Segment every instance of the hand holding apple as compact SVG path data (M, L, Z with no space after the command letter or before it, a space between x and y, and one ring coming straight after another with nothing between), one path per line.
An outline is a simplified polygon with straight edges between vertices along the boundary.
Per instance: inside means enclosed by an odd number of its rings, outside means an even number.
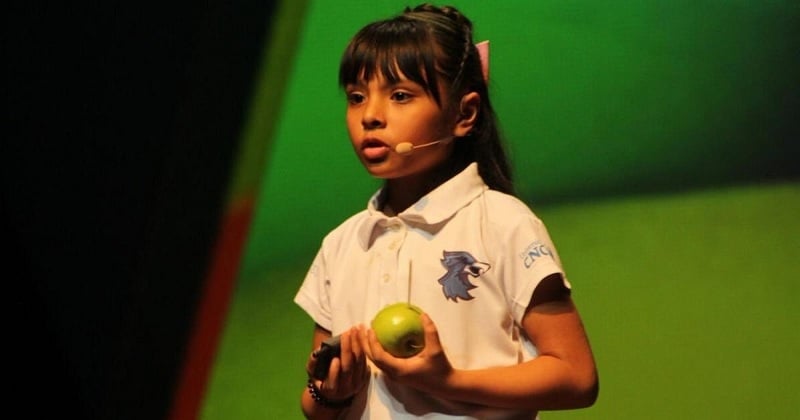
M369 331L362 325L362 346L375 366L386 375L397 381L426 392L439 393L455 371L449 361L441 345L437 329L431 318L417 307L403 303L388 306L381 311L381 316L376 316L373 322L373 328ZM396 310L401 315L409 315L413 328L398 328L394 331L406 332L411 339L403 340L403 334L383 336L386 330L393 331L392 325L404 324L398 321L406 317L400 316L393 322L391 314ZM386 322L386 329L381 321Z
M385 350L392 355L399 358L408 358L420 352L425 346L425 334L423 324L420 317L423 312L420 308L409 303L399 302L385 307L377 313L371 323L371 327L375 333L378 341Z

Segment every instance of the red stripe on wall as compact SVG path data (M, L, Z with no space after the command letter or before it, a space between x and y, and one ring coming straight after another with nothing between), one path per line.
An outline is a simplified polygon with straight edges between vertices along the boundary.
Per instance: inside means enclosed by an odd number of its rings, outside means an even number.
M194 328L191 334L185 355L183 367L179 377L168 419L173 420L193 420L198 417L212 367L234 290L242 254L246 241L247 233L253 213L254 201L251 196L237 201L228 209L222 221L219 237L216 243L210 268L197 309Z

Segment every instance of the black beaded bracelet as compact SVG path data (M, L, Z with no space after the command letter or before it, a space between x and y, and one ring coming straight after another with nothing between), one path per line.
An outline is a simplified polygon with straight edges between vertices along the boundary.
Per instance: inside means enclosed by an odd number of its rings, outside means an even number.
M311 396L314 401L324 407L335 409L339 409L347 407L351 405L354 399L354 395L346 399L338 401L330 400L321 395L319 388L315 384L313 378L309 378L307 383L307 387Z

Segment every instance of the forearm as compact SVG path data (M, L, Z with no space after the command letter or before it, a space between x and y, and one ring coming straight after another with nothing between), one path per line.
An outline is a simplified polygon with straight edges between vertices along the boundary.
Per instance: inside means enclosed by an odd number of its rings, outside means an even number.
M593 368L577 368L560 359L546 355L541 355L535 359L519 365L477 370L454 370L439 383L428 383L425 390L441 398L452 399L495 407L541 410L580 408L592 405L596 399L598 388L597 376Z
M593 404L598 394L598 377L592 353L579 316L570 300L540 304L528 310L522 322L527 336L536 344L539 356L529 361L511 366L473 370L447 369L440 370L438 375L429 375L410 379L415 387L421 388L439 397L496 407L531 409L565 409L586 407ZM444 353L430 356L444 358Z

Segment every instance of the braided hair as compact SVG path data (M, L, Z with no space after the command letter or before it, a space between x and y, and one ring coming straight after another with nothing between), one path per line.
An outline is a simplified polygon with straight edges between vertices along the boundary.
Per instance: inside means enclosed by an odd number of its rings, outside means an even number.
M451 162L458 168L462 168L472 162L476 162L481 175L489 188L510 194L514 194L511 170L500 136L496 117L489 98L488 87L483 75L479 54L474 44L472 22L454 7L438 7L428 4L423 4L406 10L396 17L371 23L360 30L353 38L345 50L340 64L339 83L342 88L380 74L391 83L397 83L403 76L423 87L440 106L458 103L465 93L476 92L480 97L480 108L475 126L467 136L455 140ZM446 86L447 98L442 98L438 88L440 81Z

